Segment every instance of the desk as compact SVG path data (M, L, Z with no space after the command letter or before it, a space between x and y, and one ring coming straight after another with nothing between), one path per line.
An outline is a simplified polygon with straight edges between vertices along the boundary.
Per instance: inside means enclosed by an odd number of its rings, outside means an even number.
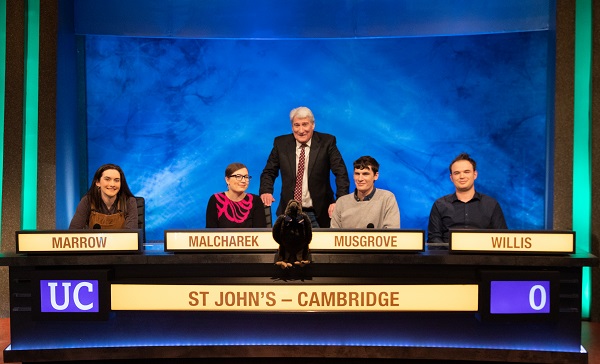
M27 362L89 360L211 358L211 363L239 358L252 358L273 362L288 358L311 358L312 362L334 358L365 359L481 360L515 362L587 363L587 354L581 351L581 267L598 265L598 258L587 253L558 256L486 255L451 254L445 251L432 251L398 254L335 254L313 253L313 263L306 268L303 275L282 276L280 270L273 265L274 254L257 253L245 254L174 254L156 250L139 254L28 256L6 253L0 256L0 265L10 266L11 344L4 352L5 361ZM221 284L291 285L464 284L481 284L482 274L491 271L502 274L536 274L540 272L556 272L559 278L559 306L554 320L486 320L471 312L210 312L188 311L111 311L105 320L49 320L36 318L33 299L39 277L99 271L108 272L108 284Z

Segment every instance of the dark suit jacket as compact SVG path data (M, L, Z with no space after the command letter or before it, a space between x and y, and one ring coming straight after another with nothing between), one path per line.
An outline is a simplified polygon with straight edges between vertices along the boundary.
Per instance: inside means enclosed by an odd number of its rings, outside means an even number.
M330 170L335 175L336 191L337 198L349 193L349 178L346 166L336 144L336 139L333 135L321 133L315 131L312 137L308 165L308 186L319 225L324 228L330 226L330 219L327 211L330 204L335 202L334 194L330 182ZM295 185L296 165L296 140L292 134L275 137L273 148L261 175L259 194L272 193L275 180L281 171L282 185L277 213L278 216L284 213L287 203L292 199Z

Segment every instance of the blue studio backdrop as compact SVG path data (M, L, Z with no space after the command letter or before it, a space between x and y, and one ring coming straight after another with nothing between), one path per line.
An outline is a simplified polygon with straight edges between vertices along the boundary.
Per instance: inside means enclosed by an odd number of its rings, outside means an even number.
M82 43L85 104L85 124L87 131L87 185L71 189L76 196L56 224L67 225L82 191L88 188L95 170L104 162L122 166L133 193L146 199L146 233L149 240L162 240L163 230L204 228L206 204L211 194L225 190L224 169L230 162L246 163L253 178L248 192L258 193L259 178L276 135L290 133L289 110L304 105L314 110L317 131L334 134L352 178L352 161L365 154L375 157L381 165L376 187L392 190L400 204L402 229L426 229L429 211L436 198L454 191L447 165L460 152L469 152L478 163L477 190L498 198L511 229L546 229L549 132L552 128L553 62L552 1L486 1L484 6L475 1L392 1L333 1L321 9L316 1L293 1L297 9L284 8L277 2L255 1L253 7L242 1L208 1L197 3L181 0L167 12L160 11L160 2L102 2L75 2L75 30ZM137 3L134 25L113 20ZM281 186L276 185L275 199Z

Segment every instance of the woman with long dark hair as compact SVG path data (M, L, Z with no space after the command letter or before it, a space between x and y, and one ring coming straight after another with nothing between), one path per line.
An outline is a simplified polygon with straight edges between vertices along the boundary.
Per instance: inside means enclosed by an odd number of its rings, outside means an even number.
M75 214L70 223L69 229L137 229L137 205L136 200L129 188L124 174L122 170L119 166L112 164L105 164L98 168L94 175L91 185L88 191L78 204Z

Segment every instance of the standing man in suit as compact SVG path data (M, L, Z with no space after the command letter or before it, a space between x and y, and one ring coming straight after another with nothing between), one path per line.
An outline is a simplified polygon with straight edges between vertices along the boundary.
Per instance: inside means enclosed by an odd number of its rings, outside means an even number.
M261 175L259 194L265 206L270 206L275 200L272 194L275 180L281 171L282 183L281 192L277 215L282 215L289 200L294 199L299 200L302 204L303 211L311 218L312 226L325 228L330 226L330 217L334 209L336 200L330 182L330 172L334 173L336 186L336 197L338 198L349 193L349 179L347 169L336 143L336 138L332 135L314 131L315 121L312 111L306 107L297 107L290 112L290 119L293 133L275 137L273 148Z

